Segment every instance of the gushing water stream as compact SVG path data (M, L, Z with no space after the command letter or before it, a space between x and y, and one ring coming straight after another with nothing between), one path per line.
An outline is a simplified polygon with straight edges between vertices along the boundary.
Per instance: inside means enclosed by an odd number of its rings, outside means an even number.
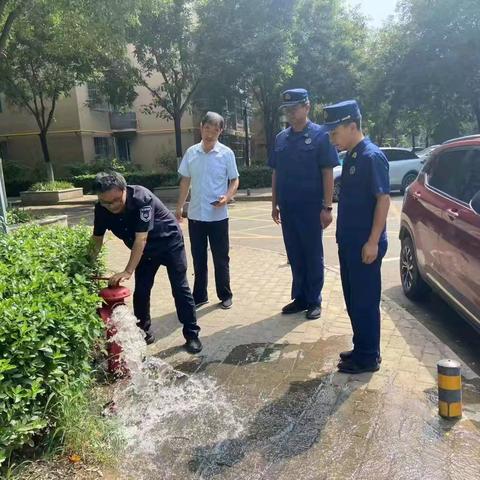
M181 456L186 446L190 449L238 437L243 430L245 417L216 383L215 381L202 374L191 376L176 370L164 361L154 357L148 357L142 331L136 327L136 319L126 306L119 306L113 311L112 320L118 332L112 339L123 347L122 356L130 372L130 378L118 383L113 398L119 424L126 441L126 446L121 463L122 471L126 478L147 479L174 478L179 463L189 461Z

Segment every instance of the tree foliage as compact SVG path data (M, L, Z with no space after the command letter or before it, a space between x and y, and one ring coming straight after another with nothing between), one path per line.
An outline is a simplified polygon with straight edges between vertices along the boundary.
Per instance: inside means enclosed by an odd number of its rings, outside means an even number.
M120 0L109 1L79 0L60 0L53 2L34 2L28 14L19 18L11 39L5 49L6 61L0 63L0 87L10 102L25 109L33 115L39 128L39 136L45 161L49 172L49 180L53 180L53 172L47 139L47 133L53 121L56 107L60 98L69 95L74 87L108 74L112 69L112 58L119 62L126 56L123 29L123 23L127 17L127 2ZM113 4L118 4L116 11Z
M137 23L130 29L129 40L134 46L134 54L142 77L141 84L145 86L151 94L153 100L143 108L147 113L154 114L173 121L175 128L177 157L182 157L181 120L183 115L190 105L193 96L199 84L200 74L199 64L196 60L196 45L195 41L196 23L194 19L194 10L195 2L188 0L145 0L142 4Z

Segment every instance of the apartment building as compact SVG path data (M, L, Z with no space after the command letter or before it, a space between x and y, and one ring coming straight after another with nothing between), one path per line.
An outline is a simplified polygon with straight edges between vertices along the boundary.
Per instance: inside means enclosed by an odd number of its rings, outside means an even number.
M120 161L136 163L145 171L162 172L176 167L170 160L175 157L175 138L173 122L153 115L144 114L142 107L151 102L151 96L146 88L137 88L138 96L130 112L114 112L103 101L94 87L85 85L74 88L69 96L60 100L56 109L55 117L48 134L49 151L57 178L68 175L70 166L85 163L91 163L100 158L116 158ZM8 99L2 98L0 112L0 152L4 160L11 161L25 168L25 175L31 178L38 178L45 170L37 126L34 117L26 111L8 103ZM241 106L237 101L236 106L227 110L226 129L222 141L230 145L236 152L239 165L244 163L245 132ZM200 116L209 106L200 101L196 105L193 113L185 112L182 121L182 144L184 150L200 140L199 126Z

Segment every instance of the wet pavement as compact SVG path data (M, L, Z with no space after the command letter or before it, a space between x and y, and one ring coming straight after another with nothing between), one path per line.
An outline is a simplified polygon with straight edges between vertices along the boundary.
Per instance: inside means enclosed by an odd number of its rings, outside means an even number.
M301 315L283 316L278 312L289 299L291 275L283 250L280 230L271 223L268 202L238 203L231 210L231 262L234 306L229 312L218 309L212 274L209 291L211 303L201 308L198 313L205 348L199 356L189 356L181 347L183 341L165 270L159 270L152 296L152 313L157 342L149 348L149 357L167 367L168 375L157 378L147 392L128 400L132 414L123 425L138 436L125 458L120 473L108 478L155 479L302 479L415 480L480 479L480 380L473 370L478 368L480 336L469 328L450 308L413 305L399 294L397 271L398 243L395 238L401 201L397 198L388 221L392 231L389 254L383 267L384 291L382 310L382 368L378 373L349 376L335 372L339 352L350 348L351 328L342 297L332 228L325 236L327 271L321 320L308 321ZM454 352L462 356L464 415L461 420L442 420L437 413L436 363L443 358L459 359ZM114 271L123 270L129 253L120 241L112 238L107 244L109 267ZM87 205L53 207L66 211L72 224L92 220L92 207ZM190 267L189 280L193 285L193 275Z
M405 310L387 298L383 301L382 369L377 373L353 376L336 373L337 353L350 347L351 331L343 302L338 271L329 268L326 275L322 319L308 322L303 315L283 316L278 311L289 300L290 270L282 254L236 245L231 250L234 306L230 311L219 310L215 299L213 277L209 289L211 303L201 308L198 313L205 348L199 356L189 356L181 347L183 340L176 316L165 271L159 272L152 296L153 327L158 341L148 349L151 356L186 374L161 385L175 392L182 382L197 382L198 400L185 409L183 405L192 390L183 390L184 395L160 395L174 402L167 414L149 416L149 407L156 409L148 398L142 407L151 432L156 432L151 423L157 417L160 436L152 434L150 450L138 448L126 463L119 478L152 479L329 479L473 480L480 478L480 379L464 365L464 417L457 421L442 420L437 413L436 362L443 358L456 358L455 354ZM128 253L115 238L108 244L110 268L119 270L127 260Z

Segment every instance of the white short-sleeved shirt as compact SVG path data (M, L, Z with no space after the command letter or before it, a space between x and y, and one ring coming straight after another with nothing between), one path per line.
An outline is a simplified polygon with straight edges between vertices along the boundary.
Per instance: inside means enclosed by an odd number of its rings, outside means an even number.
M223 220L229 217L227 206L216 208L210 204L227 193L230 180L237 179L239 175L234 154L232 150L218 141L210 152L205 153L202 142L187 149L178 170L181 176L191 178L191 198L188 210L188 218L193 220L210 222Z

